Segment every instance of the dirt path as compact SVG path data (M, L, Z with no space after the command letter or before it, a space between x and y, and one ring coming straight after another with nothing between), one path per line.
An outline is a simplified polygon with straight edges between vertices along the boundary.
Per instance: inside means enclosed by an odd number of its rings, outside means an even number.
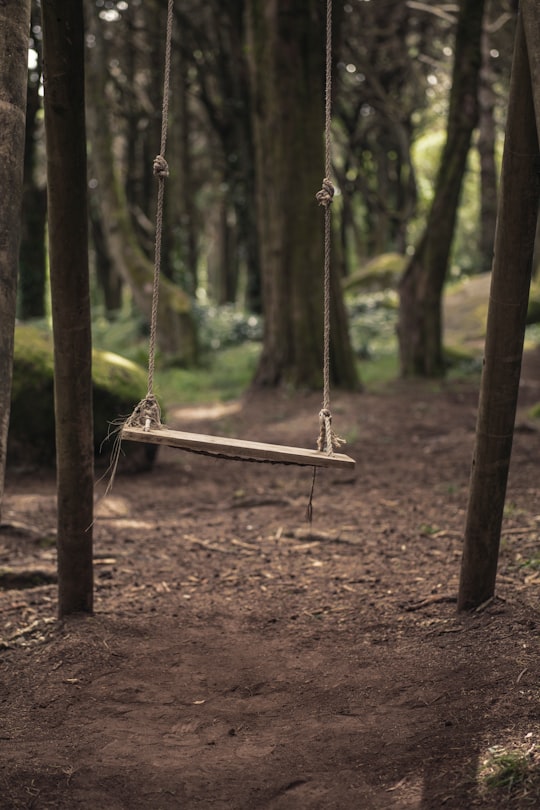
M356 474L326 471L317 480L312 531L303 519L311 482L311 470L215 460L175 451L162 452L153 474L118 477L112 496L98 504L96 526L96 617L56 623L54 582L0 592L3 647L0 660L0 807L129 810L187 808L330 810L534 807L540 802L539 743L540 511L538 507L540 437L524 417L526 404L540 399L538 356L527 359L506 514L497 600L470 616L456 617L455 602L478 390L471 383L447 387L396 385L381 395L334 396L334 422L358 463ZM4 520L14 524L0 533L0 564L16 572L39 569L45 578L54 576L54 481L45 475L10 475ZM171 422L189 429L241 434L246 438L312 445L319 399L309 395L256 400L218 412L171 411ZM528 752L528 780L509 788L485 790L482 775L501 751Z

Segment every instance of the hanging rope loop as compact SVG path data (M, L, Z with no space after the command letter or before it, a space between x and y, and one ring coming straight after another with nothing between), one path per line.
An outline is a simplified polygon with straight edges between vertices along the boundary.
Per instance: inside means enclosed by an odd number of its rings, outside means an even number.
M138 427L147 431L153 428L157 428L161 427L161 410L157 399L154 394L149 392L144 399L139 402L132 413L124 423L126 427Z
M341 447L346 441L338 436L334 431L332 427L332 416L329 408L322 408L319 414L319 423L320 427L317 445L319 452L325 452L330 454Z
M329 178L325 177L322 182L322 186L320 190L315 194L316 198L320 205L326 208L332 204L335 191L333 184Z
M169 175L169 167L164 155L158 154L153 162L153 173L155 177L162 178L167 178Z
M323 324L323 402L319 417L319 436L317 442L318 450L330 455L346 442L334 433L332 426L332 418L330 410L330 332L331 310L331 208L335 191L331 178L331 128L332 54L332 0L327 0L326 5L325 75L325 127L324 131L325 153L325 176L320 190L315 195L318 202L324 209L324 260L323 275L324 279Z

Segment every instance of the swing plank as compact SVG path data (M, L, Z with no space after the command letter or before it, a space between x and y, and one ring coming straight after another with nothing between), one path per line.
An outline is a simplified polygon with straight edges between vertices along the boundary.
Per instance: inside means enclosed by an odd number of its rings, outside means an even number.
M198 434L163 428L152 428L148 430L137 427L123 427L121 439L126 440L163 445L195 452L229 458L264 462L285 463L307 466L342 468L355 468L355 460L347 455L340 453L329 454L312 449L278 445L211 435Z

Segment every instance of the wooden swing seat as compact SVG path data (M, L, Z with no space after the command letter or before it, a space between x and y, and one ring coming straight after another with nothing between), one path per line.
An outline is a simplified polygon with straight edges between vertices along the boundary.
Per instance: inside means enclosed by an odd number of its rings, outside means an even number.
M146 429L139 427L126 427L122 428L122 440L126 440L167 446L203 454L232 459L261 462L291 464L307 466L355 469L355 460L342 453L327 453L312 449L287 446L209 435L184 432L163 427Z

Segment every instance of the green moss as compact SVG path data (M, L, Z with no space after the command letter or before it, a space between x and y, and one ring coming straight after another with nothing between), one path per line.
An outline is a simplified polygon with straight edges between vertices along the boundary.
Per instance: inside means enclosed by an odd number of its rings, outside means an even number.
M537 403L531 407L528 413L531 418L536 419L540 419L540 403Z
M8 447L8 461L16 463L38 463L53 464L55 455L54 389L53 380L54 371L52 338L48 332L35 326L21 325L16 328L11 412ZM147 381L145 371L134 363L112 352L93 350L93 363L94 442L97 455L110 430L110 423L119 418L130 414L134 406L147 393ZM147 466L156 452L142 444L140 448L125 445L127 456L142 456L147 460L135 462L136 466Z
M386 253L375 257L368 261L363 266L344 281L344 290L349 291L358 291L373 292L388 289L396 289L407 262L407 257L397 253Z

